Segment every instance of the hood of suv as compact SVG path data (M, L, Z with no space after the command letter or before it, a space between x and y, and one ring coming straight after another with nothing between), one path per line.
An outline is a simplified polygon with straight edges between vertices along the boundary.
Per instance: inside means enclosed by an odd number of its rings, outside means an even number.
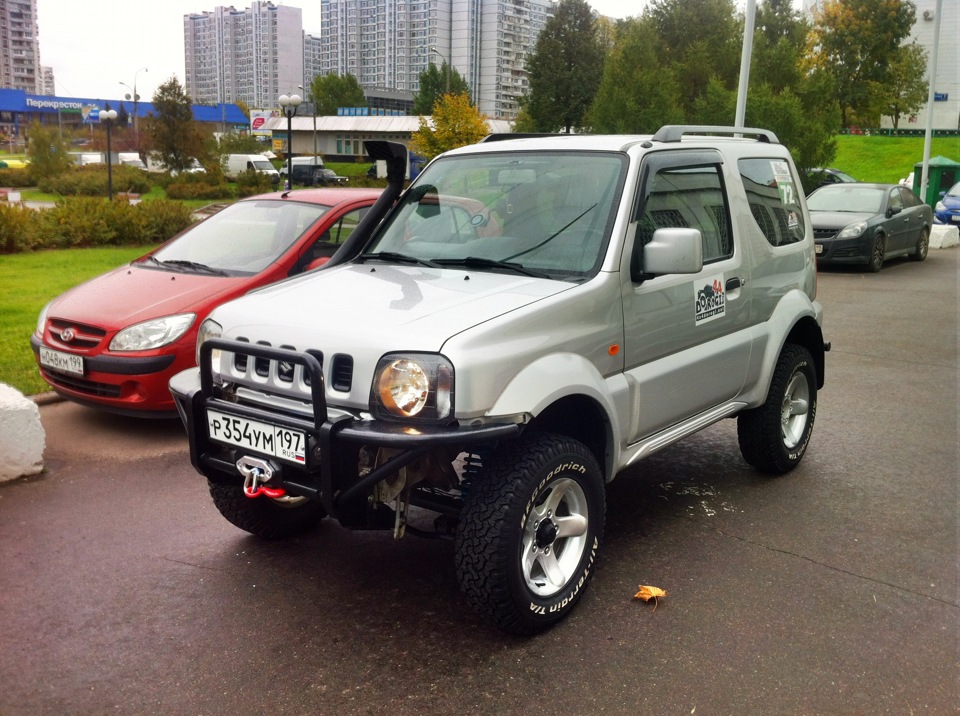
M295 349L317 348L325 351L377 351L406 350L439 351L448 338L481 323L576 286L570 283L502 273L368 263L360 265L347 265L269 287L221 306L210 316L226 328L225 338L241 337L254 341L262 340L274 345L289 344L291 337L297 336Z

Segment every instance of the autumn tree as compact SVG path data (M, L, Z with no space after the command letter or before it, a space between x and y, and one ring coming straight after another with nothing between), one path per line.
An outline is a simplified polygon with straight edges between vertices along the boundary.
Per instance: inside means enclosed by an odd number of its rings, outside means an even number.
M55 127L43 125L34 120L29 126L27 135L29 140L27 144L26 154L30 162L30 173L36 179L57 176L73 166L73 158L69 155L70 145L69 140L63 137Z
M410 151L428 160L444 152L458 147L476 143L490 132L486 119L471 103L468 94L444 94L437 101L431 111L432 127L422 115L418 130L411 135Z
M338 107L368 107L368 102L363 90L355 76L348 74L342 76L334 74L315 75L310 87L310 95L315 99L316 112L318 116L336 116Z
M602 79L604 57L601 39L597 32L591 8L585 0L560 0L553 17L547 20L526 65L529 87L525 108L537 131L552 132L562 129L567 132L582 125Z
M439 68L432 62L419 76L419 91L415 94L412 110L414 114L421 115L429 114L437 100L445 93L454 94L469 94L469 87L465 78L445 61Z
M898 48L890 63L887 82L882 87L882 114L891 117L894 129L898 129L900 117L914 113L926 103L928 96L928 86L925 78L927 63L926 52L916 41Z
M202 155L204 151L204 134L193 120L192 102L175 75L159 86L153 96L154 113L146 118L145 129L153 148L152 154L169 170L182 171L190 167L194 159Z
M830 73L834 78L836 97L840 107L842 127L849 127L854 119L869 124L877 122L883 109L883 86L890 81L891 67L904 40L908 37L916 19L916 7L908 0L825 0L813 10L814 24L808 40L808 54L811 67L822 72Z

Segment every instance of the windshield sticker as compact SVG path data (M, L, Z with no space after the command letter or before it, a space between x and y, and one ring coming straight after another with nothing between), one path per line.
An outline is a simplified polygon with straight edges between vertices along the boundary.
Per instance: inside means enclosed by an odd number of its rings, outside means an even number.
M723 274L706 278L705 283L694 282L695 306L695 325L699 325L722 317L725 313L725 297L723 279Z

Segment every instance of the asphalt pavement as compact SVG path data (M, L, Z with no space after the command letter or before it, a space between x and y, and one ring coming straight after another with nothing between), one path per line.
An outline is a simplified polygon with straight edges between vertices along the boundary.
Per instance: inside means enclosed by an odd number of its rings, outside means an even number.
M3 716L83 714L551 714L657 714L957 714L960 701L960 601L958 597L958 250L931 251L927 262L890 261L879 275L836 269L819 274L827 340L833 341L811 446L799 469L775 480L757 475L738 455L735 421L725 421L655 455L609 485L607 532L594 580L571 618L532 640L509 637L472 614L457 589L451 542L408 538L396 543L388 533L347 531L328 521L310 536L283 542L259 541L221 519L188 459L185 437L177 421L131 421L62 402L40 408L47 439L44 474L0 485L0 712ZM640 583L669 591L657 604L632 599Z

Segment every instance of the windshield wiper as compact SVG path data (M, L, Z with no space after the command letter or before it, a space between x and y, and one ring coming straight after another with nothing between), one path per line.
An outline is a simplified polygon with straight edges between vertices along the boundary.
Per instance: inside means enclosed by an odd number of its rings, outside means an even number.
M504 269L512 271L532 277L549 279L551 276L543 272L525 267L518 263L471 256L458 259L437 259L435 263L444 266L462 266L468 268L481 268Z
M433 261L403 254L394 252L385 251L381 252L367 254L363 254L357 257L356 262L361 263L369 259L383 260L389 262L418 264L434 268L440 268L441 264Z
M197 262L185 260L172 260L162 261L150 255L149 260L160 266L173 266L179 268L184 268L200 272L223 276L229 276L228 272Z

